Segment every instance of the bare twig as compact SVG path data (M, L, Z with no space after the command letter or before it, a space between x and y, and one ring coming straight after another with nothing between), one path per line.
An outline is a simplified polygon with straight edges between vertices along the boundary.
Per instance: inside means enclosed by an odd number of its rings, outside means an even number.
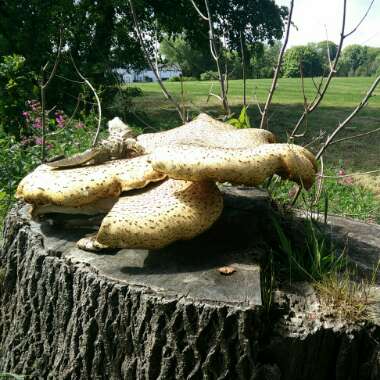
M355 32L362 23L367 16L373 4L374 0L372 0L364 15L360 21L353 30L352 29L349 33L345 33L346 22L347 0L343 0L343 9L341 29L340 36L340 40L338 46L337 52L335 56L332 64L330 64L330 70L325 82L324 83L322 88L318 92L318 96L316 96L313 102L309 105L308 109L303 112L292 131L291 136L294 137L297 131L304 121L306 116L312 112L318 107L324 96L329 86L334 75L336 74L338 61L341 55L344 40L349 36Z
M356 172L348 174L342 175L332 176L317 174L318 177L322 177L326 179L338 179L348 177L358 176L363 175L371 174L380 172L380 169L375 169L377 170L373 170L364 172Z
M325 25L326 39L326 40L327 57L328 57L330 72L332 69L332 63L331 59L330 46L328 36L327 27L325 23L324 27Z
M62 28L60 31L58 49L57 47L57 52L54 64L49 76L45 82L45 74L48 66L48 62L43 66L41 74L40 86L41 108L41 158L42 162L45 161L46 151L45 147L46 145L46 110L45 112L46 104L46 90L51 81L55 75L57 70L60 59L61 54L63 37L63 33Z
M331 142L330 145L332 145L343 141L350 140L355 138L360 137L374 133L380 131L380 128L378 128L371 131L366 131L368 132L358 134L351 136L339 139L336 140Z
M207 21L208 21L208 18L200 11L199 7L195 4L194 0L190 0L193 6L200 16L201 18Z
M99 136L101 127L102 115L102 110L100 100L98 95L95 89L92 85L89 80L84 77L77 67L73 58L70 53L71 60L74 67L79 77L86 83L93 93L96 100L96 102L98 110L98 123L96 132L92 143L92 147L96 146Z
M318 176L317 185L317 189L315 197L313 203L314 205L318 204L319 201L322 193L324 180L324 165L323 156L321 156L320 161L321 164L320 173Z
M141 48L147 61L149 66L157 80L158 83L164 95L175 107L182 121L187 122L183 118L182 110L180 106L177 101L173 98L164 85L161 79L158 71L151 59L148 51L145 45L141 30L138 21L133 4L133 0L129 0L129 3L133 19L135 30L139 40Z
M380 76L378 76L373 82L371 86L367 92L365 96L357 106L347 118L341 123L339 123L337 127L330 136L328 136L325 142L317 154L316 157L317 160L320 159L326 150L333 142L335 138L360 111L367 103L370 98L380 82ZM291 204L294 205L299 196L301 192L301 187L298 187L297 192L294 197Z
M192 4L197 12L202 18L208 22L209 30L209 41L210 51L213 58L215 62L217 67L218 77L220 85L220 94L219 98L222 103L225 115L228 116L231 114L227 96L228 88L226 85L227 76L225 76L222 72L220 61L220 52L218 53L217 51L214 32L213 22L211 16L208 0L204 0L207 16L203 15L203 14L196 5L194 1L190 0ZM213 96L213 94L209 94Z
M345 37L347 37L351 35L356 32L356 31L360 26L367 16L374 2L374 0L372 0L369 5L365 13L362 18L358 23L349 33L345 34Z
M247 104L246 99L246 78L245 65L246 67L245 60L245 44L243 40L243 35L241 31L240 32L240 38L241 56L242 71L243 81L243 104L245 108Z
M322 147L319 151L316 156L318 160L324 152L333 141L335 138L347 125L358 113L367 103L373 92L374 92L378 85L380 81L380 76L378 76L373 82L371 86L367 92L365 96L358 105L348 117L341 123L340 123L330 136L326 139L326 141Z
M274 93L275 92L279 74L281 67L286 47L288 42L293 10L294 4L294 0L291 0L290 5L285 37L284 42L280 51L275 69L271 87L266 100L261 117L260 128L268 128L268 111L271 104Z

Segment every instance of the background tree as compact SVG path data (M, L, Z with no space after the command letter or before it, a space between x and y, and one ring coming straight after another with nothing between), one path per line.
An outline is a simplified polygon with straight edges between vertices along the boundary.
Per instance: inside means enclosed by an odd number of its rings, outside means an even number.
M214 68L214 63L211 58L208 47L198 48L191 46L190 42L186 40L184 36L180 36L172 38L167 37L162 40L160 44L160 53L166 62L171 65L177 66L181 69L184 76L190 76L199 77L201 73Z
M308 45L306 46L295 46L287 50L284 57L283 72L283 77L298 77L301 75L300 68L302 64L302 72L304 77L318 76L322 75L323 71L323 64L322 57L318 53L317 49L312 45Z

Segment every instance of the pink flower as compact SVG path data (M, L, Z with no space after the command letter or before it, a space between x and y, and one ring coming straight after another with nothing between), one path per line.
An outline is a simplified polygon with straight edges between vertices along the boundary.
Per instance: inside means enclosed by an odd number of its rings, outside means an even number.
M42 128L41 120L38 116L38 118L35 118L33 125L34 128L38 129Z
M30 116L29 112L25 111L23 112L22 113L23 117L27 120L29 120Z
M56 118L55 119L59 128L64 128L65 124L65 120L63 115L60 113L58 112L54 115L56 115Z
M341 168L338 172L338 176L344 176L346 174L343 168Z
M36 137L35 140L35 144L38 145L42 145L43 141L44 140L40 137Z

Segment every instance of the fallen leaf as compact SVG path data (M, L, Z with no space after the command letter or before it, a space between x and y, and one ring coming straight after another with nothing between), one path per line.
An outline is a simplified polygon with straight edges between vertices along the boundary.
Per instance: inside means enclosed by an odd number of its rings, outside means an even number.
M236 273L236 269L232 267L229 266L226 266L218 268L219 273L223 275L230 275L234 273L235 271Z

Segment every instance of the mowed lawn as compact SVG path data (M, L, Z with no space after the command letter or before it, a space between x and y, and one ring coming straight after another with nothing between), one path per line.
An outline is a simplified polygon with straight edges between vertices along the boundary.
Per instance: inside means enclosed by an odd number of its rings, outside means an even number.
M304 132L304 136L298 138L298 143L305 144L317 136L323 131L330 132L351 113L366 93L374 78L354 77L356 78L334 78L324 99L316 110L307 118L307 124L299 130L300 134ZM380 169L380 132L332 145L327 151L324 158L329 167L336 168L344 168L347 172L360 171L370 171ZM291 131L303 110L303 98L301 80L297 78L279 79L269 116L269 129L277 135L279 141L286 141L287 135ZM158 83L134 83L129 86L140 87L143 91L143 96L135 98L135 109L153 129L165 129L180 125L180 121L174 107L164 98ZM211 97L207 100L210 89L215 93L219 91L218 82L184 82L184 95L181 97L181 86L179 82L164 82L168 90L179 102L185 104L189 112L193 115L203 111L215 116L222 115L222 109L219 102L215 97ZM368 104L337 138L350 136L380 128L380 86L371 98ZM260 117L257 105L257 100L262 104L265 100L271 83L270 79L247 80L247 98L252 125L257 127ZM231 107L235 114L239 113L242 106L243 86L243 80L230 80L229 85L229 100ZM359 178L364 179L372 189L379 192L380 172ZM311 79L306 77L304 85L306 96L309 102L313 99L316 93L316 89ZM319 144L315 144L311 149L316 151ZM317 77L314 82L320 83Z

